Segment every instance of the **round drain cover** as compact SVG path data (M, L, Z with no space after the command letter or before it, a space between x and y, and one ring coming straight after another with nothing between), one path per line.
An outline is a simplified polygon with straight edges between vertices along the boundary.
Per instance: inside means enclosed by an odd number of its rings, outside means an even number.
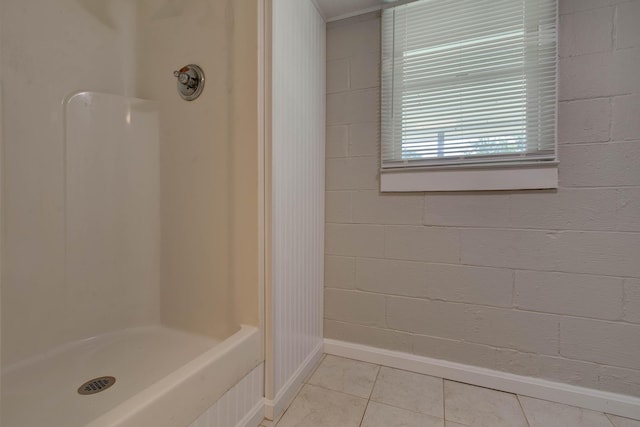
M82 395L90 395L98 393L103 391L109 388L114 385L116 381L115 377L109 376L104 376L89 380L83 384L78 388L77 392Z

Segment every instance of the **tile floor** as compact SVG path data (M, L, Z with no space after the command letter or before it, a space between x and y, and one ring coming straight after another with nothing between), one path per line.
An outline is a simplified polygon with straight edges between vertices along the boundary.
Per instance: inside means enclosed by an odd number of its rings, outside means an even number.
M315 371L305 382L292 403L277 423L265 421L262 427L640 427L640 422L588 410L455 382L349 359L326 355Z

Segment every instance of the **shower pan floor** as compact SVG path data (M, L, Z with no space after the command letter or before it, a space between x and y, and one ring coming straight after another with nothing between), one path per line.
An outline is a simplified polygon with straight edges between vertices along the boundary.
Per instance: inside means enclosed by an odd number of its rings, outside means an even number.
M31 360L9 368L2 376L2 407L0 424L8 426L62 426L69 427L84 426L90 422L218 344L220 341L159 326L151 326L114 332L69 344ZM115 377L117 382L111 387L94 395L80 395L77 391L80 386L90 379L105 376Z

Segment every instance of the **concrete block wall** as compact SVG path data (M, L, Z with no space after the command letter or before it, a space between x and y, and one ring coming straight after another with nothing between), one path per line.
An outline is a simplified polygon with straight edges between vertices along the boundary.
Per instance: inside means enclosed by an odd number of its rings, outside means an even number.
M560 188L556 191L382 194L378 190L379 120L378 112L380 16L374 13L327 24L327 126L326 171L325 337L339 339L640 397L640 24L640 1L600 0L560 0L559 142Z

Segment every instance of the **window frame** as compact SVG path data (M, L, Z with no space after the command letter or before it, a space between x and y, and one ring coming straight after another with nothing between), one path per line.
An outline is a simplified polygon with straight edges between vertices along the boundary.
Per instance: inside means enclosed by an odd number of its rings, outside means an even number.
M384 141L382 141L380 165L380 191L385 192L440 191L518 190L523 189L553 189L558 187L557 112L558 57L557 52L558 2L555 1L555 86L555 103L553 154L544 156L544 160L538 160L532 155L527 158L503 156L487 156L485 161L477 157L478 161L465 161L458 163L452 158L452 162L441 161L436 164L412 164L408 161L388 161L384 165ZM395 51L392 56L390 71L385 66L384 49L381 51L381 87L382 92L381 103L386 97L393 97L395 68L393 63ZM386 146L395 151L402 150L402 140L399 144L392 144ZM395 7L383 9L383 14L388 12ZM381 104L381 114L385 114L385 107ZM530 103L530 98L524 98L524 103ZM381 31L381 37L385 38L385 31ZM385 133L381 132L381 139L385 137ZM383 38L382 44L389 42Z

